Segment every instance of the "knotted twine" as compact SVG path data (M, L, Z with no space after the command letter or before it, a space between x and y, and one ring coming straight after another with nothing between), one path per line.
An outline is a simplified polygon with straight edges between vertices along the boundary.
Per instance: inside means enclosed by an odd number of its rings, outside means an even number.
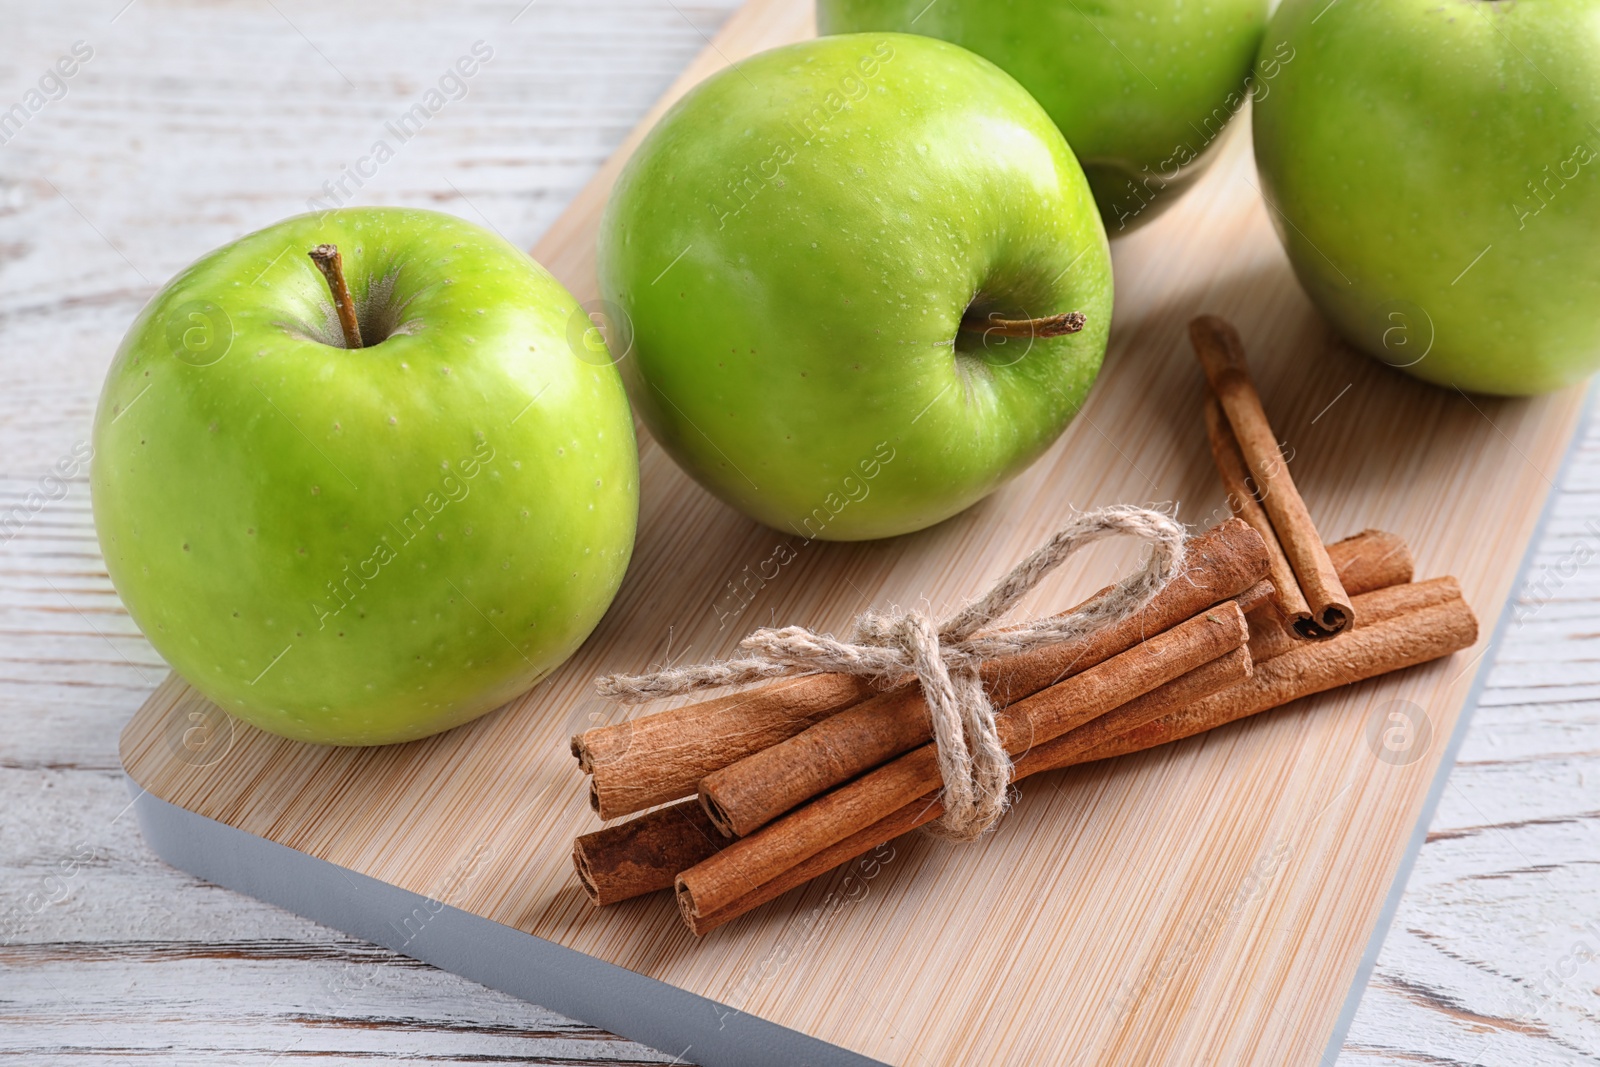
M829 671L860 677L886 689L914 678L920 684L929 712L943 786L944 816L934 825L942 835L969 842L993 827L1008 807L1012 763L999 738L992 706L981 682L980 664L995 657L1019 654L1083 636L1115 624L1136 612L1181 572L1185 551L1184 527L1166 513L1122 505L1078 513L982 596L940 623L916 610L862 613L855 621L850 639L842 640L798 626L757 629L740 643L741 658L669 668L643 675L611 675L595 680L599 693L630 703L706 689ZM1149 554L1140 568L1076 611L1001 629L989 629L1038 583L1077 550L1108 537L1128 535L1150 542Z

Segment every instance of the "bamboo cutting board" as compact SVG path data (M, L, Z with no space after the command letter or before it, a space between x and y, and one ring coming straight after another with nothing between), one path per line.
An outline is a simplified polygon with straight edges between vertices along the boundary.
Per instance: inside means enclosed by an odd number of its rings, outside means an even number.
M641 534L628 580L599 629L569 663L515 703L473 724L422 742L362 751L284 741L232 721L172 676L134 716L121 740L142 826L156 851L183 868L703 1064L1317 1063L1328 1046L1449 757L1476 674L1583 404L1579 391L1519 402L1474 398L1418 384L1339 345L1299 292L1271 230L1239 122L1212 173L1165 218L1114 246L1118 293L1111 349L1089 403L1060 442L1013 484L969 512L926 532L871 545L810 545L755 525L711 499L643 436ZM571 837L596 827L566 741L571 733L627 714L587 694L595 674L726 653L749 627L777 620L839 630L863 607L923 601L941 611L984 589L1076 507L1176 500L1186 521L1204 527L1224 513L1203 437L1200 384L1183 325L1204 310L1238 323L1299 486L1329 540L1372 526L1400 532L1415 549L1420 577L1454 573L1485 624L1481 645L1447 660L1308 701L1163 750L1030 780L998 833L968 846L909 836L698 941L685 931L667 894L594 911L570 873ZM753 0L727 26L533 252L584 300L593 298L593 229L616 170L652 120L693 82L753 52L811 34L810 0ZM1057 608L1100 586L1128 555L1106 547L1044 586L1027 606ZM1398 756L1379 740L1398 712L1418 727L1410 749ZM773 576L766 562L785 543L795 556Z

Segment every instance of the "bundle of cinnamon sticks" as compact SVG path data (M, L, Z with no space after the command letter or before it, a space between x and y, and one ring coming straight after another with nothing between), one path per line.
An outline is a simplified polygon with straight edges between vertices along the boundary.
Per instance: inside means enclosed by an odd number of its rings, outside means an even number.
M1325 547L1291 481L1231 326L1209 316L1191 323L1191 336L1207 376L1207 430L1235 517L1191 540L1182 575L1124 621L1061 644L985 662L980 676L1017 781L1029 775L1136 752L1200 733L1309 695L1449 655L1477 640L1477 623L1453 577L1414 583L1412 555L1398 536L1371 530ZM700 935L942 814L940 773L927 706L915 683L881 692L852 676L819 673L797 677L580 734L571 743L601 818L647 813L576 839L573 857L579 880L597 906L673 887L686 925Z

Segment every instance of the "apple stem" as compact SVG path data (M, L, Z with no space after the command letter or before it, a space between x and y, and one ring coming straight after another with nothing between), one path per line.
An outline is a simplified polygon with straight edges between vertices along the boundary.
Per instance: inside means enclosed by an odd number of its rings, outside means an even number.
M1062 336L1079 332L1085 324L1086 318L1082 312L1071 312L1031 319L1011 320L994 315L984 318L969 313L962 320L960 326L961 331L1006 337L1033 338L1045 338Z
M320 244L307 254L327 280L347 348L360 349L363 345L352 299L342 268L342 258L336 244Z

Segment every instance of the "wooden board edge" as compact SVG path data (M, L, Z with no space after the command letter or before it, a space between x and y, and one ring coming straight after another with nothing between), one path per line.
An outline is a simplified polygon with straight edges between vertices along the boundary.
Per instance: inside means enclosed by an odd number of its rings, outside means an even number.
M355 937L669 1053L706 1067L745 1067L753 1061L774 1067L888 1067L878 1061L669 984L285 846L167 802L144 789L130 775L128 783L141 835L163 861L212 883L272 904Z
M1437 809L1452 772L1500 650L1513 623L1518 591L1524 588L1532 570L1538 544L1549 525L1560 491L1583 444L1583 427L1588 424L1600 399L1600 378L1594 378L1581 390L1581 398L1568 409L1565 447L1538 514L1523 545L1521 559L1496 614L1493 629L1476 664L1473 681L1463 699L1448 741L1445 745L1361 957L1358 962L1319 1063L1337 1062L1394 920Z

